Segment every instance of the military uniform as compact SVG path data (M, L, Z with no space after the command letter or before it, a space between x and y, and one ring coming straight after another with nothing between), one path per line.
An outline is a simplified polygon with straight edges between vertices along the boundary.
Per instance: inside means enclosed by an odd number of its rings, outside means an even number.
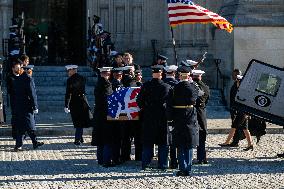
M75 129L76 129L75 136L75 144L78 144L83 142L83 128L87 128L90 127L90 121L89 114L90 108L86 97L85 88L86 80L84 77L77 73L75 73L67 79L66 91L65 98L65 108L71 109L70 110L70 112L73 124Z
M146 169L149 165L151 161L153 154L153 148L154 144L158 144L158 153L159 163L158 168L163 169L167 169L168 154L167 129L166 106L166 102L169 96L170 92L170 86L159 79L154 78L149 81L144 83L139 94L137 98L138 105L142 109L143 113L142 124L141 139L143 147L142 148L142 169ZM154 73L157 71L156 68L152 68ZM162 70L161 67L158 69L161 74Z
M178 161L179 165L179 169L180 171L176 174L185 176L188 175L191 171L193 151L193 148L197 146L199 141L198 137L199 129L197 121L196 112L194 105L198 96L198 89L196 85L191 81L181 80L174 88L172 97L168 106L171 107L170 114L173 121L173 143L177 148ZM183 74L188 74L192 70L187 67L185 67L178 70Z
M98 80L94 93L95 95L95 100L94 121L95 123L94 128L92 134L92 145L97 146L97 156L98 164L103 164L103 153L105 140L104 137L104 130L108 125L107 119L108 105L107 96L113 93L112 86L110 82L110 81L103 77L99 77ZM102 67L100 71L103 71Z
M206 109L206 105L208 101L210 93L209 87L203 82L200 80L195 80L200 90L204 92L205 93L201 96L198 96L195 107L196 107L198 124L199 124L200 127L199 132L199 144L197 148L197 157L198 163L207 163L206 152L205 148L205 144L207 132L207 122Z

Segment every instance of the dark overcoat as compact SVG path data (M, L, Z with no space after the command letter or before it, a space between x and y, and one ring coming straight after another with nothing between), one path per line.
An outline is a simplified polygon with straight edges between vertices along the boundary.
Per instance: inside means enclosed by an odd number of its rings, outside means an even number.
M199 127L197 122L197 118L196 111L195 107L191 107L189 108L172 108L171 112L172 116L174 129L173 130L173 144L178 147L188 147L192 148L198 145L199 141ZM182 81L175 85L173 92L173 96L169 105L173 107L176 106L183 106L194 105L198 96L198 89L196 85L187 81Z
M12 78L10 85L10 97L12 116L11 124L13 125L15 129L15 133L18 135L23 135L26 131L30 130L34 130L36 129L35 124L35 120L33 110L34 110L38 109L37 98L34 81L32 77L25 73L21 74L23 75L17 76Z
M195 105L197 113L197 117L198 123L200 127L200 132L205 132L207 135L207 120L206 109L206 105L208 102L209 97L210 95L210 91L208 86L203 82L199 80L196 82L200 90L204 92L205 93L201 96L198 96L197 100L196 101L196 105Z
M147 82L142 85L141 90L137 98L137 102L139 106L143 111L142 124L141 139L143 145L150 145L155 144L160 145L167 144L167 128L166 107L166 103L168 99L170 92L170 85L166 84L161 80L153 79Z
M90 126L89 112L90 108L86 97L85 90L86 79L84 77L77 73L75 73L75 74L68 78L67 81L65 99L65 107L68 107L70 110L71 117L75 128L86 128Z
M112 85L109 80L106 79L102 77L98 77L98 81L94 91L95 96L95 100L94 119L95 124L94 126L93 137L92 135L94 145L103 145L105 142L104 137L105 139L104 130L108 125L107 119L108 105L107 96L111 94L112 94L113 90L112 89Z

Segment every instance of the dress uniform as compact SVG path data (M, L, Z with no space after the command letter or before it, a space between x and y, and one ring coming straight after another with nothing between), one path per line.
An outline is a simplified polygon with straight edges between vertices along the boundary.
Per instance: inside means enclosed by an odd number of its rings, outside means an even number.
M172 122L168 122L168 130L170 149L170 168L174 169L178 167L177 158L176 148L172 143ZM166 77L163 80L164 82L168 84L173 88L178 82L175 77L175 73L178 67L174 65L169 65L171 66L166 66L164 69L166 73Z
M198 96L199 89L197 87L192 81L189 75L190 75L191 69L188 67L183 66L178 69L180 73L180 82L175 86L173 91L173 95L169 102L169 108L171 108L169 115L172 115L168 119L173 119L173 144L177 147L177 151L179 167L179 171L177 172L177 176L186 176L190 174L191 170L193 154L193 148L198 145L198 133L199 129L197 121L196 112L194 105Z
M14 125L16 142L15 151L20 151L23 144L23 138L26 132L30 137L33 144L33 148L35 149L44 144L43 142L38 142L35 132L36 128L34 114L38 114L38 108L37 99L34 81L32 77L25 72L20 75L20 65L21 64L17 63L13 65L12 69L15 76L11 82L10 95L11 100L12 120L12 125Z
M107 125L103 129L104 142L103 159L103 166L106 167L111 167L120 164L120 160L121 140L121 126L122 126L120 121L107 121ZM112 68L112 77L111 82L113 91L116 91L123 87L121 80L122 79L123 69L122 67Z
M158 169L166 169L168 165L168 153L167 130L166 105L167 100L169 96L171 90L170 86L162 81L162 73L163 67L158 65L152 67L153 79L144 83L139 94L137 98L137 102L143 113L141 137L142 143L142 168L143 170L147 168L151 162L153 154L153 150L154 144L158 144L158 156L159 162Z
M73 124L76 130L75 133L75 140L74 144L79 145L84 142L83 137L83 128L88 128L90 125L90 120L89 115L90 107L87 100L85 92L85 88L86 80L84 77L77 73L77 70L78 66L76 65L67 65L66 68L67 69L69 78L67 80L66 90L65 97L65 106L64 110L67 114L68 113L70 112Z
M94 120L95 124L93 129L92 136L92 145L97 146L97 156L98 164L102 165L103 164L104 140L104 128L108 127L107 119L108 105L107 96L113 93L111 82L109 80L111 67L103 67L101 68L100 69L100 76L98 79L97 85L96 85L94 93L95 95L95 101Z
M202 83L201 77L205 72L201 70L194 70L192 71L193 79L196 83L201 91L203 91L203 94L200 94L197 99L195 107L197 112L197 117L198 123L200 127L199 132L199 144L197 148L197 156L198 164L208 163L207 160L205 146L207 131L207 125L206 106L210 95L210 91L208 86L203 82Z

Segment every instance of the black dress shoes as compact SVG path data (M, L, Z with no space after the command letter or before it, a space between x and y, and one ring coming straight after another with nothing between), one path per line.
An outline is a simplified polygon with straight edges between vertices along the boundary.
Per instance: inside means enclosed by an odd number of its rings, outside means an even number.
M244 151L249 151L249 150L253 151L253 145L249 146L246 148L242 150Z
M34 144L33 143L33 148L36 149L41 146L44 145L44 142L38 142Z
M284 153L280 154L277 154L277 157L282 158L284 158Z
M188 173L184 171L178 171L177 173L176 171L176 176L189 176L189 173Z

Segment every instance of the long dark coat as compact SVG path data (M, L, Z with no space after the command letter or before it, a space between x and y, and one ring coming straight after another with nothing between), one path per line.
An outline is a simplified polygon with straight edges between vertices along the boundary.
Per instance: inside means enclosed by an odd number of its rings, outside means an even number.
M103 145L105 142L104 137L105 139L104 130L108 125L107 118L108 107L107 96L111 94L112 94L113 90L112 89L112 85L108 79L107 81L104 77L99 77L94 93L95 95L95 101L94 120L95 124L92 139L93 137L93 144L96 145Z
M12 78L10 87L10 100L11 104L12 118L11 122L15 129L15 134L19 135L23 135L26 131L31 130L36 130L35 123L35 121L33 111L34 110L38 109L37 99L34 81L32 77L31 77L25 73L21 74L23 75L17 76Z
M173 144L178 147L190 147L192 148L198 145L199 141L199 127L197 121L196 109L193 107L191 108L172 108L171 113L172 116L174 129L173 130ZM196 85L187 81L182 81L175 85L173 92L173 96L169 105L173 107L174 106L179 106L194 105L198 96L198 89Z
M69 107L72 120L75 128L86 128L90 126L89 112L90 108L88 104L87 99L85 95L85 87L86 79L82 76L77 73L75 73L75 74L68 78L67 81L66 91L65 98L65 107Z
M196 105L195 105L197 113L197 117L198 123L200 127L200 132L203 132L207 133L207 124L206 107L207 102L208 104L209 95L210 97L210 92L209 88L204 82L200 81L196 81L197 84L200 90L202 90L204 93L204 95L198 97L196 101Z
M146 145L159 144L157 145L163 144L167 144L167 128L166 107L166 103L168 99L170 92L170 85L166 84L161 80L153 79L149 81L144 83L139 94L137 98L138 105L142 109L143 113L142 124L142 128L141 135L142 133L141 141L142 139L142 144Z

